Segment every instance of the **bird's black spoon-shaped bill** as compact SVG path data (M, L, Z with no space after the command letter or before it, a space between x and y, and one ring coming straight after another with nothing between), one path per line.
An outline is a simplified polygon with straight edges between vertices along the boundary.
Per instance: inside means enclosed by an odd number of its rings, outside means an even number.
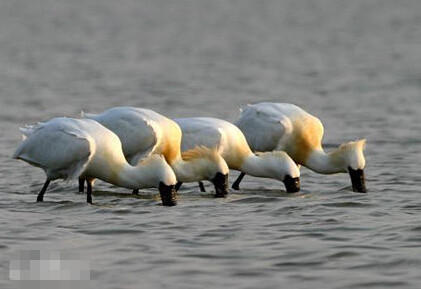
M160 182L159 185L159 190L163 206L174 206L177 204L176 197L176 193L175 186L173 185L166 185L162 182Z
M348 169L351 179L353 191L356 192L366 193L367 191L365 183L365 176L364 171L363 169L359 169L355 170L350 167L348 167Z

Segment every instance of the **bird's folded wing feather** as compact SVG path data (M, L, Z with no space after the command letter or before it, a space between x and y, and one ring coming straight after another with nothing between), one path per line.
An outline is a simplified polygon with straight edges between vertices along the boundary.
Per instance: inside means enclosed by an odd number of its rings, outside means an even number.
M249 145L253 151L270 151L276 149L278 145L287 134L291 132L292 129L290 121L287 117L270 113L271 112L262 111L252 106L248 106L242 110L240 118L235 123L241 130L245 136Z
M60 174L60 177L68 179L76 178L80 176L86 168L95 150L95 143L89 135L75 128L66 128L50 127L39 124L29 129L33 130L27 135L27 139L23 141L17 149L13 157L21 159L41 168L52 174ZM26 134L30 130L26 129Z
M99 122L112 131L119 137L122 144L123 151L126 158L132 165L136 165L140 160L147 157L154 152L155 149L161 136L161 131L159 126L155 125L153 121L149 121L135 110L131 109L122 111L118 110L97 115L89 114L84 114L85 117L93 119Z
M130 151L134 153L130 157L129 162L133 165L135 165L145 158L147 158L155 152L162 138L162 128L153 121L144 120L143 126L139 130L136 134L136 145L130 143Z
M185 123L181 125L182 131L182 141L181 150L184 151L191 149L197 146L204 146L210 148L215 148L219 149L221 143L222 135L220 131L216 128L212 127L196 127L193 125L189 125Z

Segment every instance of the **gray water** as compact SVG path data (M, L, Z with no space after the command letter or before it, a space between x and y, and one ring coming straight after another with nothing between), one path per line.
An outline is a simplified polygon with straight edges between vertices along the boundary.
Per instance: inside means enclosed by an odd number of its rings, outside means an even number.
M91 281L80 288L421 288L421 202L420 198L421 106L421 1L399 0L316 1L310 0L236 0L144 0L1 0L0 5L0 257L0 288L21 288L18 281L9 281L9 262L24 250L69 251L91 266ZM368 194L352 193L348 176L341 174L326 176L302 169L302 192L286 195L282 183L246 176L240 192L233 192L225 199L213 199L210 184L207 193L200 193L195 183L183 186L177 207L161 207L156 190L144 190L139 198L131 196L128 190L97 182L94 194L94 205L87 205L85 196L77 192L77 183L54 182L46 194L44 203L35 203L36 196L44 181L43 171L10 158L21 139L18 128L25 124L65 115L77 117L81 111L98 112L113 106L128 105L151 108L170 117L211 116L234 121L242 105L262 101L293 102L318 116L325 125L324 142L328 150L345 141L366 138L367 182ZM239 174L232 171L231 182Z

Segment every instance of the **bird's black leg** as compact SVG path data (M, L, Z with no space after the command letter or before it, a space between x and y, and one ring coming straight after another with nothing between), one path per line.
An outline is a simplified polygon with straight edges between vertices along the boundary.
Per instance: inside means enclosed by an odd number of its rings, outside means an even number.
M232 187L234 190L238 190L240 189L239 186L240 182L241 182L245 175L245 173L241 172L241 173L234 183L233 183Z
M197 182L199 183L199 187L201 192L206 192L204 185L202 181Z
M132 192L132 194L137 195L139 195L139 189L134 189Z
M50 182L50 181L51 180L47 179L42 188L37 197L37 202L43 202L43 198L48 186Z
M175 191L177 192L183 183L178 181L175 186Z
M80 193L84 192L84 185L85 179L83 178L79 178L79 191Z
M88 179L86 179L87 183L87 203L92 204L92 181Z

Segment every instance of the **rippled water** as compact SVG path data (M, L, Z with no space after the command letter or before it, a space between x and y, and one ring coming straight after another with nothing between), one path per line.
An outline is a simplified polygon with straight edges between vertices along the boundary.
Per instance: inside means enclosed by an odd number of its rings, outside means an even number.
M9 281L9 261L20 251L39 249L75 252L91 265L92 288L417 288L421 285L421 202L420 198L421 106L421 1L368 0L348 1L303 1L165 0L148 1L122 0L15 0L0 2L0 187L1 197L0 272L0 288L19 288L17 283ZM325 126L325 140L328 150L347 140L367 138L366 158L368 194L352 193L347 175L322 176L302 168L302 192L286 195L280 182L249 177L244 178L241 192L234 192L225 199L212 199L212 187L208 186L208 193L200 193L194 184L183 186L178 207L168 208L161 207L155 190L147 190L139 197L129 196L129 191L97 182L93 205L86 205L84 196L77 192L77 183L54 182L46 194L44 203L35 203L36 195L45 179L42 171L10 158L20 139L19 126L57 116L78 116L80 111L99 112L116 104L148 107L171 117L207 115L235 121L241 104L264 101L294 102L320 117Z

